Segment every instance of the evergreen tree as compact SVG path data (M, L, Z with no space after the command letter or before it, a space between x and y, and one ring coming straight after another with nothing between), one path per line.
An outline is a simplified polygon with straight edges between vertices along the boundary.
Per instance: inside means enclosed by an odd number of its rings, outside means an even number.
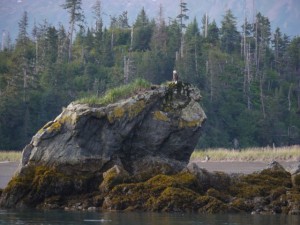
M187 11L189 11L189 9L187 7L187 3L182 0L180 0L180 6L179 4L180 9L180 13L181 14L177 15L177 19L178 18L181 29L181 33L183 29L186 28L186 24L184 24L184 21L189 19L188 14L187 16Z
M102 30L103 23L102 16L102 4L100 0L96 0L96 1L92 8L93 10L93 15L96 21L95 25L95 29L97 33L98 31L101 30Z
M174 61L177 59L178 59L178 52L180 48L181 42L181 30L180 26L176 20L173 20L171 24L168 26L167 31L168 36L167 41L167 53L170 58Z
M164 18L163 13L163 9L161 4L160 6L158 16L156 20L155 27L154 25L153 33L151 41L151 50L156 51L160 51L164 53L166 53L167 49L167 27Z
M214 19L213 22L209 24L208 23L207 37L207 41L212 44L215 45L217 45L219 41L219 28L218 28L216 23Z
M128 13L129 12L125 11L120 15L119 14L118 23L118 27L122 29L126 29L127 27L127 30L130 26L129 25L128 17Z
M145 11L144 8L143 8L138 15L136 20L133 26L134 31L133 40L133 50L145 51L150 49L150 43L152 34L153 24L150 23L148 16L147 16Z
M300 37L295 37L291 42L288 48L289 62L288 64L290 68L291 77L289 77L289 80L292 82L293 92L295 94L296 98L296 111L299 115L300 111Z
M273 39L271 40L274 52L274 62L276 70L281 74L282 72L283 74L284 66L285 64L286 66L285 53L285 51L286 53L289 42L289 38L285 35L282 35L282 34L279 27L275 31L275 32L273 35Z
M68 61L68 47L70 40L68 38L64 27L60 24L59 26L58 33L58 63L63 63Z
M182 80L192 83L197 84L199 83L200 73L201 68L203 68L203 62L201 59L201 45L200 32L198 26L198 24L196 18L194 18L193 22L188 25L186 31L184 38L185 42L185 48L184 52L185 52L184 56L180 60L179 59L177 64L180 69L180 75Z
M113 49L111 43L112 40L111 39L112 33L110 33L114 31L109 32L107 29L105 29L103 35L103 44L101 50L101 65L105 66L106 67L112 67L114 64Z
M65 0L65 4L62 5L63 9L65 9L68 11L69 15L69 25L70 23L69 32L69 41L68 54L68 58L69 62L71 61L72 57L72 49L73 35L76 23L78 22L82 23L84 20L84 14L83 14L81 6L82 4L81 0ZM80 26L82 26L81 23Z
M239 34L236 27L236 19L233 15L231 11L232 10L227 10L225 14L221 23L222 24L220 32L221 38L221 49L227 53L232 53L237 50L240 42L239 41Z

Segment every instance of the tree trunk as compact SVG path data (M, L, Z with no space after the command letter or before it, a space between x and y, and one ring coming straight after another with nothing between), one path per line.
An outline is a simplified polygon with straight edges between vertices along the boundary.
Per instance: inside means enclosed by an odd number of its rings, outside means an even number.
M262 72L262 75L260 77L260 95L261 105L262 109L263 117L266 118L265 107L264 101L263 86L264 76L264 72Z
M71 62L72 58L72 50L73 34L74 30L75 20L73 20L71 21L70 36L69 44L68 55L68 61Z
M194 51L195 63L195 69L197 76L198 74L198 66L197 51L197 41L196 40L197 40L195 36L195 44L194 48L195 47Z
M290 99L291 95L291 91L292 85L291 83L289 87L288 98L288 111L291 111L291 97Z

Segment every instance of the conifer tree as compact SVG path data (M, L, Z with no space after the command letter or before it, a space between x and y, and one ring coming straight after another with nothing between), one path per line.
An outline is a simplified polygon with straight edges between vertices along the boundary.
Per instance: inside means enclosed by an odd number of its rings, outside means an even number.
M134 31L133 42L133 49L136 50L145 51L150 49L150 44L152 33L152 29L153 27L143 7L142 9L138 15L136 20L133 26Z
M69 23L70 27L69 28L69 41L68 54L68 58L69 62L71 61L72 57L72 48L73 36L76 23L83 23L84 21L84 15L81 7L82 3L82 1L80 0L65 0L65 4L62 5L63 9L65 9L68 11L69 15ZM81 26L82 26L82 24L78 25Z
M237 30L236 23L236 19L232 13L231 10L227 10L225 14L221 23L222 24L220 32L221 38L221 49L227 53L231 53L238 49L239 41L239 34Z
M96 1L92 8L93 12L93 15L96 21L95 28L96 32L99 32L97 31L102 30L103 23L102 16L102 4L100 0L96 0Z
M208 42L214 45L216 45L219 41L219 28L218 28L216 23L214 19L212 22L213 23L208 24L207 37Z

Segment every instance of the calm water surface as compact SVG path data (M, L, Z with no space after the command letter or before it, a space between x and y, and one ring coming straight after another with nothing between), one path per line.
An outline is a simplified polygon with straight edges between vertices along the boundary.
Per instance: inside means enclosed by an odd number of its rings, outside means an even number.
M266 216L258 215L240 214L232 215L228 214L208 215L199 214L155 213L133 213L111 212L107 213L87 212L75 212L53 211L38 211L32 210L20 211L0 210L0 225L7 225L12 224L21 225L26 224L52 225L71 225L84 224L91 225L95 224L116 225L177 225L181 224L190 225L263 225L300 225L300 216Z

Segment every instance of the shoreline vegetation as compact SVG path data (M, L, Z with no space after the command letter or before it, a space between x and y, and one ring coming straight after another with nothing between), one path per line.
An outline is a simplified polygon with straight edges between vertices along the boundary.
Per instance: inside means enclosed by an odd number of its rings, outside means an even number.
M22 155L22 151L10 150L0 150L0 162L15 162L20 160Z
M202 149L196 149L191 156L191 160L207 160L208 157L210 161L275 161L296 161L300 160L300 145L292 145L294 146L276 147L255 147L236 150L233 149L217 148L201 150Z
M191 161L195 161L199 160L204 161L209 157L209 161L270 161L296 161L300 160L300 145L293 145L295 146L275 147L256 147L237 150L231 149L220 148L204 149L196 149L191 156ZM13 162L21 160L22 151L0 150L0 162L8 162L6 161Z

